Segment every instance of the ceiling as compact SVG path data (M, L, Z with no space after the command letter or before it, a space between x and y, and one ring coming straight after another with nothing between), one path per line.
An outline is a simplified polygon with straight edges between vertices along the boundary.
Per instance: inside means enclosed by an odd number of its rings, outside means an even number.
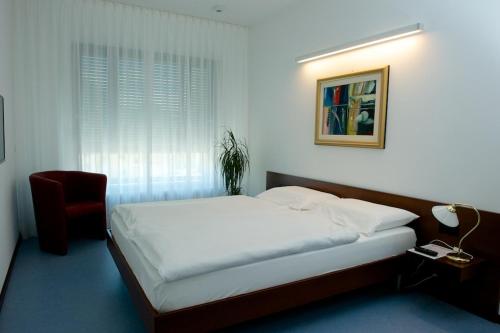
M293 3L297 3L301 0L111 0L113 1L145 7L166 10L181 14L211 19L240 25L247 26L251 26L275 14L277 14ZM221 6L223 10L220 14L214 10L214 6Z

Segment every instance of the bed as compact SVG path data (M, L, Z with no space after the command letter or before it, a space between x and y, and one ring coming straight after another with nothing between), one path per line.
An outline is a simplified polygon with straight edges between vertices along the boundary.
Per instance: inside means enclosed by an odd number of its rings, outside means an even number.
M128 236L128 226L126 220L115 216L111 221L111 231L108 235L108 247L125 281L149 332L175 332L210 331L305 304L341 293L394 279L401 270L402 258L406 250L414 246L416 239L414 228L399 227L377 232L370 237L362 236L355 240L341 244L273 257L207 271L166 281L139 248L138 244L131 241ZM267 188L289 185L300 185L339 195L362 198L371 191L273 173L268 173ZM379 202L398 207L394 199L407 209L407 201L418 207L419 199L407 200L400 196L384 194L377 197Z
M111 222L114 240L122 252L153 308L161 313L206 303L255 291L365 264L399 255L415 245L416 238L413 229L406 227L401 227L379 232L370 237L362 236L354 242L340 246L336 246L314 251L308 251L253 263L214 271L174 281L163 281L155 269L139 250L137 245L127 239L125 228L120 220L114 218ZM189 293L184 292L189 289Z

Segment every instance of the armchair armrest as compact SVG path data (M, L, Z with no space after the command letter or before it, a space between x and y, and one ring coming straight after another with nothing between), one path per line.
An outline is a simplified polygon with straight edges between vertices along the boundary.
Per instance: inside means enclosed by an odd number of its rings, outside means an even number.
M35 212L35 216L39 213L45 213L45 211L52 211L51 213L58 211L63 211L65 203L64 196L63 184L58 181L42 177L35 175L31 175L29 178Z
M31 188L35 217L37 224L37 231L39 236L41 248L55 253L65 254L67 250L67 227L65 222L64 207L65 204L63 183L36 175L31 175L29 178Z

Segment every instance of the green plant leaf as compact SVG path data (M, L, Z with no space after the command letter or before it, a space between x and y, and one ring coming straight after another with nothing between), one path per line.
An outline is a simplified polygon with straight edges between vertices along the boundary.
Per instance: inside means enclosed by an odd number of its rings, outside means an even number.
M241 183L244 177L245 173L249 168L249 157L248 148L245 142L237 139L236 138L231 130L226 130L222 139L219 145L220 149L219 161L221 168L220 170L226 192L231 195L236 195L241 193Z

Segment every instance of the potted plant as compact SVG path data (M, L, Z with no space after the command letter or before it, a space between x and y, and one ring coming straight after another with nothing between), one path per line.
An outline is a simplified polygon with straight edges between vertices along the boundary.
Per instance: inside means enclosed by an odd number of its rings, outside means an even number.
M241 184L245 173L249 167L249 158L248 149L246 143L240 140L237 140L231 130L226 130L223 138L220 144L220 152L219 159L224 186L228 195L239 195L242 189Z

